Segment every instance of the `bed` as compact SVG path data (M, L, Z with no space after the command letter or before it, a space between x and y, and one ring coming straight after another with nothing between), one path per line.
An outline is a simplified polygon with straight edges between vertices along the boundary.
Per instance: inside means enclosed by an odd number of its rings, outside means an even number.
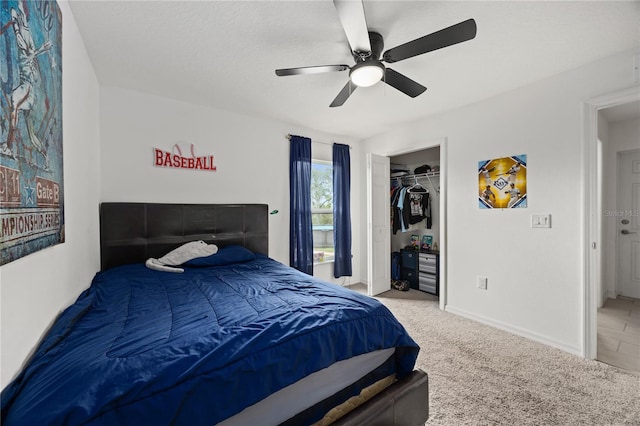
M100 205L101 269L88 289L56 320L21 373L2 393L2 424L183 425L355 424L420 425L428 419L428 380L425 372L413 369L419 348L389 311L376 300L341 287L320 281L268 258L268 214L267 205L104 203ZM196 239L220 247L217 254L188 262L183 273L158 272L144 266L145 259L157 257Z

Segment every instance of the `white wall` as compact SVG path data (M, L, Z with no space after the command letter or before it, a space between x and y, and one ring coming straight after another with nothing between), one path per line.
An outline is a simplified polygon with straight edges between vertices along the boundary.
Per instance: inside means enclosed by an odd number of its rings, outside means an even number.
M632 52L626 52L460 109L413 123L363 142L361 163L364 164L366 153L371 152L384 155L441 138L447 138L446 164L442 165L447 174L447 310L515 332L574 353L583 353L583 303L584 283L583 268L584 168L581 106L588 99L632 85ZM500 211L480 210L477 205L477 164L478 160L527 153L528 165L528 208ZM531 213L551 213L552 229L530 229ZM488 290L476 289L476 276L488 276ZM366 248L366 233L362 232L361 247Z
M47 328L60 311L73 302L83 289L88 287L93 276L99 268L98 205L100 187L99 176L99 94L98 83L70 9L65 2L58 2L63 15L63 127L65 226L66 242L40 251L0 267L1 321L1 386L5 387L16 374Z
M617 211L618 156L619 152L635 149L640 149L640 120L636 119L608 123L606 141L603 145L603 206L602 224L603 238L603 297L617 297L616 281L617 221L621 218L607 213Z
M282 123L246 116L133 91L110 87L101 87L101 115L102 201L158 202L177 203L267 203L270 211L277 209L280 213L270 216L270 257L289 265L289 143L285 136L289 133L309 137L317 142L312 144L312 157L320 159L331 159L331 146L325 143L337 142L352 145L352 214L354 218L354 276L350 282L359 282L360 259L358 243L360 239L358 222L360 207L357 201L360 172L358 166L359 149L353 140L322 134ZM214 155L217 172L153 167L153 147L169 151L176 143L188 148L193 142L196 155ZM317 266L314 275L332 282L333 264ZM341 285L345 280L334 280Z

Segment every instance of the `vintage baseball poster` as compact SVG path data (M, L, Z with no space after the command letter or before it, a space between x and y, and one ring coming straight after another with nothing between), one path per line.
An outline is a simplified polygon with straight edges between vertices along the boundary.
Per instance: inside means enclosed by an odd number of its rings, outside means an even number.
M2 87L0 122L0 265L7 263L44 248L64 242L63 142L62 113L62 16L56 1L35 1L17 0L0 2L0 83Z
M480 209L487 209L527 208L527 156L523 154L481 161L478 164L478 199Z

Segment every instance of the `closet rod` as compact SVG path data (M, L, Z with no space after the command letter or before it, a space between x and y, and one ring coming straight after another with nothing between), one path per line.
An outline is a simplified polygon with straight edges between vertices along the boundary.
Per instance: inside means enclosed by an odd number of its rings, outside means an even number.
M439 187L437 187L432 183L431 177L439 177L439 172L430 172L426 173L413 175L408 175L392 177L389 179L403 181L406 179L415 179L416 183L418 179L426 178L429 182L429 184L436 192L439 196L440 191Z
M317 141L313 141L312 139L312 143L316 143L328 145L333 145L333 143ZM290 139L292 135L291 134L287 134L286 137L287 140L291 140ZM347 147L348 145L350 150L351 149L353 148L349 145L347 143Z

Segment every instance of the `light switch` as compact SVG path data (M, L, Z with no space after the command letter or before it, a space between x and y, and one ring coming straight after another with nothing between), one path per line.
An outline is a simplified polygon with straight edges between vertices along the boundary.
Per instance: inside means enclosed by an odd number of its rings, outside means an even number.
M479 276L477 278L477 288L486 290L487 288L487 281L488 281L487 277L483 277Z
M531 217L531 227L534 228L551 228L551 215L549 214L532 214Z

